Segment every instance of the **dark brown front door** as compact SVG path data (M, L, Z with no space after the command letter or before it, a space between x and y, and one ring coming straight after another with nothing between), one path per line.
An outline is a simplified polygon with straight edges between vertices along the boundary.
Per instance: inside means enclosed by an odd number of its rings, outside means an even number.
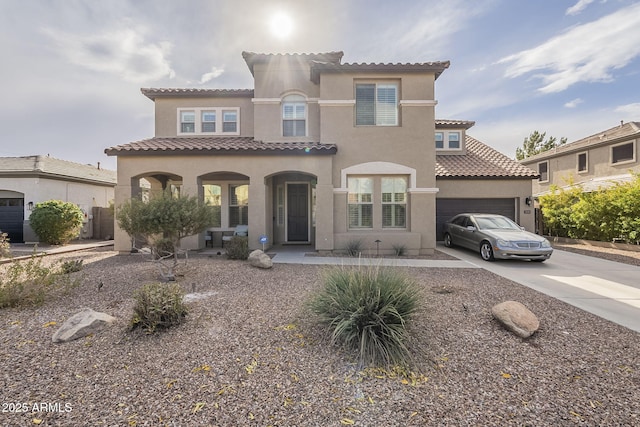
M304 242L308 241L308 212L309 207L308 188L308 184L287 184L287 241L293 242L298 241Z

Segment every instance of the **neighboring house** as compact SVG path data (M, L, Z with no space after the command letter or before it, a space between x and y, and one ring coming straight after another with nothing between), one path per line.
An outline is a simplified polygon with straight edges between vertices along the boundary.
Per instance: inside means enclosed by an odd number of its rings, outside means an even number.
M578 186L584 191L589 192L607 188L613 185L632 180L632 173L640 173L640 122L621 122L618 126L524 159L520 163L538 171L539 177L533 184L533 195L537 196L545 194L551 191L552 186L560 188L568 188L572 186Z
M107 207L114 199L114 190L116 183L116 172L89 165L80 164L45 156L38 155L22 157L0 157L0 230L8 233L12 243L27 242L37 242L38 239L29 226L29 214L37 203L49 200L60 200L77 204L84 211L86 220L79 237L86 238L93 238L93 224L92 207Z
M106 154L117 157L118 180L115 205L150 191L169 189L177 194L197 195L217 208L216 225L209 231L216 245L238 225L248 224L250 248L261 248L260 237L267 236L266 248L274 244L310 244L321 253L345 249L349 244L360 240L365 250L389 253L402 246L408 254L432 254L436 244L438 224L459 211L497 210L508 214L531 230L534 218L524 200L530 197L533 172L466 135L473 122L435 120L434 82L449 65L449 61L405 64L341 64L342 52L311 54L264 54L244 52L243 57L254 78L254 89L142 89L142 93L155 103L155 137L105 149ZM129 251L131 242L125 232L116 228L115 250ZM183 239L182 246L187 249L203 248L207 233Z

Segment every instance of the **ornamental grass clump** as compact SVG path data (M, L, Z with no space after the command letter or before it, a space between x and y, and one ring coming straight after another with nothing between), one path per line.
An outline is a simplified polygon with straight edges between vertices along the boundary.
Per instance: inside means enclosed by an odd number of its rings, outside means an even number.
M151 283L143 286L134 293L135 306L134 307L134 314L131 323L132 328L141 327L146 333L153 333L159 328L168 328L181 323L189 310L184 303L184 292L181 286L176 283Z
M373 365L375 366L408 365L409 353L405 343L408 337L407 324L418 307L419 293L416 283L408 276L393 268L375 266L343 267L330 268L324 275L324 288L311 299L310 306L312 311L318 315L320 322L328 327L331 333L333 343L343 345L348 349L357 352L361 366Z

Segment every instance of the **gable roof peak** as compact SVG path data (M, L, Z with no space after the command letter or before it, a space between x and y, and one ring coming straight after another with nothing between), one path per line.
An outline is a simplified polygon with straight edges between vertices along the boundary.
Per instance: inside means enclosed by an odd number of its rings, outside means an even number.
M342 51L334 51L322 53L259 53L246 51L242 51L242 56L250 70L251 73L254 74L254 65L260 63L266 63L276 59L295 59L309 62L316 61L324 63L339 64L341 61L344 54Z

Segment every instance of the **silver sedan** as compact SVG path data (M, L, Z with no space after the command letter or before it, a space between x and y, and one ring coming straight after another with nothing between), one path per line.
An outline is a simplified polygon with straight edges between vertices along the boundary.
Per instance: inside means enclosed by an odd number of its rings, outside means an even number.
M457 215L445 223L444 242L445 246L451 247L456 245L478 251L484 261L491 261L496 258L505 259L528 259L533 261L542 262L550 258L553 250L548 240L538 235L528 232L508 218L501 215L487 214L476 214L466 213Z

